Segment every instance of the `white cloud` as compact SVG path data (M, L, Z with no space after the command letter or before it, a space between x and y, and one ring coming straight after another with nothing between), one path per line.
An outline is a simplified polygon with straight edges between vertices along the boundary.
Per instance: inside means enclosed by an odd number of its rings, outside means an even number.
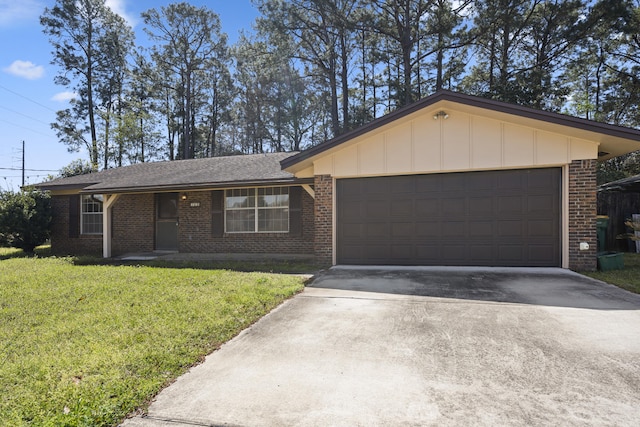
M22 21L37 19L44 9L44 5L42 1L34 0L0 0L0 27L6 27L13 26Z
M44 67L35 64L29 61L15 60L10 66L2 69L7 73L30 80L35 80L41 78L44 74Z
M77 98L77 94L73 92L65 91L66 92L61 92L55 95L51 98L51 100L59 102L67 102L73 99Z
M105 4L115 13L122 17L131 27L135 27L137 20L136 18L126 11L126 0L106 0Z

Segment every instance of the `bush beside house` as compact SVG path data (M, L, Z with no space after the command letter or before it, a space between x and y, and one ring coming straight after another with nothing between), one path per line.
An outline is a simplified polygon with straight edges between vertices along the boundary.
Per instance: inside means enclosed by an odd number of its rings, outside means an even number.
M51 202L50 197L47 193L34 189L25 189L20 192L0 192L0 246L9 246L21 249L27 253L32 254L37 246L41 245L49 238L51 219Z

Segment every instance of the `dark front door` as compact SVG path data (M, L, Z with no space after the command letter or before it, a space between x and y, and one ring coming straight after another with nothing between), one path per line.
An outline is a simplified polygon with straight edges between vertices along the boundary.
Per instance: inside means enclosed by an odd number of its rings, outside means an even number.
M342 264L514 266L561 266L561 168L551 168L383 177L337 179L337 235L337 263Z
M179 222L178 213L178 193L161 193L156 195L156 250L165 250L174 251L178 250L178 226Z

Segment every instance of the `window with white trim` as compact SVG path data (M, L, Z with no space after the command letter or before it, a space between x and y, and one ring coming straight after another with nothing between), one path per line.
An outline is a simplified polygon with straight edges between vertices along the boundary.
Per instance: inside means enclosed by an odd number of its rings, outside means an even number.
M103 234L103 195L81 195L81 216L80 214L81 222L81 234Z
M225 229L227 233L254 233L289 232L289 189L285 187L271 187L269 188L244 188L225 190Z

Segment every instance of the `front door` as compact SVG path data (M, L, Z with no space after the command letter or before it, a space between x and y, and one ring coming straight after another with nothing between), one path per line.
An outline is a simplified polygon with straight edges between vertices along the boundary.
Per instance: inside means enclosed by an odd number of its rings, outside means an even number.
M178 251L178 226L179 222L178 213L178 193L162 193L156 195L156 250L174 251Z

